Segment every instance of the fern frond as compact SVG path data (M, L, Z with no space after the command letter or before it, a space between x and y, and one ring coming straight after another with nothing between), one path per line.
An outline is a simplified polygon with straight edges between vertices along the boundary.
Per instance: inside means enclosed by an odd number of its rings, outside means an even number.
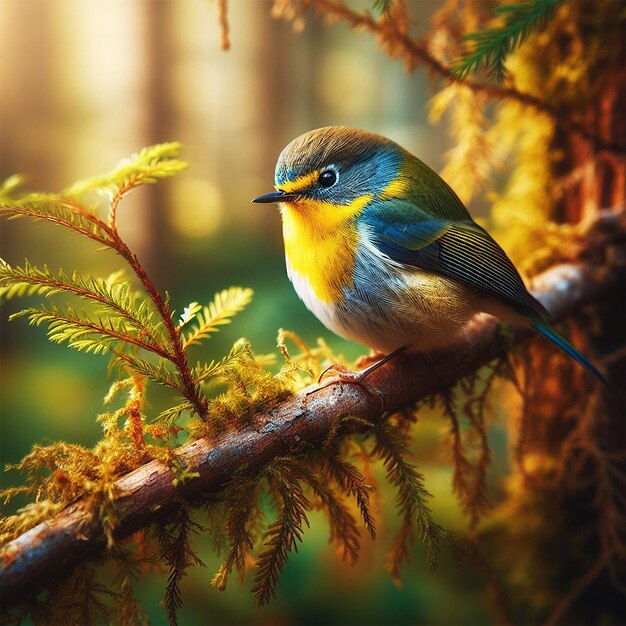
M66 199L54 194L29 194L17 199L0 198L0 214L10 218L29 217L38 220L46 221L63 226L87 237L107 247L114 247L115 243L107 226L93 213L71 200Z
M309 524L306 511L309 507L309 503L304 493L298 477L294 476L288 465L277 462L266 468L266 475L274 492L276 506L279 510L277 519L266 530L263 541L266 548L258 557L257 568L252 592L259 607L268 603L271 598L275 597L279 576L283 571L290 552L297 551L297 545L302 542L304 526Z
M258 478L248 475L238 475L230 484L227 489L227 496L225 500L226 517L225 530L231 544L226 557L210 583L220 591L224 591L230 574L235 567L241 576L245 571L246 557L254 546L255 534L254 521L259 515L259 506L257 500L257 494Z
M166 610L170 626L178 625L176 613L182 605L182 599L180 589L180 582L185 575L188 567L195 565L205 566L204 564L191 547L191 536L202 530L202 526L193 520L189 508L181 503L176 509L173 515L166 521L157 526L157 534L160 547L160 558L168 568L168 575L165 596L162 604Z
M103 584L98 582L96 570L92 563L80 567L67 579L52 589L46 601L47 609L43 612L46 616L46 622L50 624L78 624L89 626L104 622L108 623L112 614L112 608L104 600L114 600L119 598L119 594L112 592Z
M50 341L60 344L65 343L76 350L96 354L105 354L109 352L118 352L118 348L128 344L139 347L165 358L169 358L169 354L159 347L143 339L124 319L111 317L104 319L99 317L93 318L83 311L79 313L68 304L65 312L53 304L48 309L44 306L23 310L10 316L10 320L23 316L28 318L29 324L38 326L45 322L48 326L48 337Z
M126 578L121 585L121 592L119 596L119 602L112 616L112 623L118 626L149 626L149 619L147 614L143 609L140 602L134 595L131 583Z
M124 194L140 184L153 183L160 179L175 175L187 167L186 163L178 159L180 144L176 142L170 142L147 147L121 162L108 174L89 178L75 183L58 194L46 193L28 193L14 198L14 193L21 182L20 176L9 177L0 187L0 213L11 217L28 216L65 226L90 238L106 246L121 251L123 246L118 238L115 224L117 207ZM108 194L110 201L108 225L92 211L85 208L78 202L78 198L89 191L98 191Z
M471 388L463 391L468 391L468 398L464 407L464 411L470 421L471 429L468 434L467 438L472 446L475 458L471 459L467 456L466 446L460 424L454 396L450 392L444 398L444 410L451 423L450 433L453 468L452 484L453 490L458 499L460 507L469 518L471 528L475 527L480 519L488 510L490 506L488 497L487 472L491 459L491 454L484 422L484 408L485 396L491 385L490 381L482 393L476 398L476 381L472 381Z
M77 182L68 187L63 191L63 195L73 197L82 195L89 191L103 191L114 194L123 189L127 191L140 184L153 183L160 179L176 175L187 167L187 163L178 159L181 147L180 142L169 142L146 147L129 158L121 160L108 174L91 177Z
M195 409L194 404L188 401L184 401L161 412L157 417L155 421L164 423L168 426L170 426L176 422L184 412L194 413Z
M199 362L191 369L192 380L197 384L209 378L224 374L225 372L246 360L249 360L254 358L249 342L243 340L239 340L234 344L229 353L219 360L214 360L208 363L203 363Z
M182 393L185 388L183 382L179 373L171 370L167 367L166 363L162 361L157 364L154 364L144 359L139 358L133 355L123 354L125 355L119 355L119 359L124 366L129 368L136 373L146 377L158 384L178 390Z
M327 516L330 528L329 543L336 542L342 559L354 566L358 560L360 549L360 533L355 519L346 505L336 494L332 487L323 479L319 479L309 470L305 474L305 479L311 487L327 511Z
M325 509L330 528L329 542L337 544L341 558L353 565L357 562L360 550L360 540L361 536L355 519L350 510L342 499L340 493L336 488L337 481L329 470L326 458L315 456L311 458L280 457L275 460L277 467L288 476L289 481L309 485L319 500L321 507ZM350 475L347 482L358 483L358 470L351 471L346 468L346 473ZM346 489L348 496L353 495L350 490Z
M244 308L252 299L253 291L247 288L231 287L216 294L213 301L207 306L203 307L202 311L198 312L195 318L197 324L186 337L183 342L183 348L185 349L194 344L198 344L211 333L219 330L217 326L231 323L230 319Z
M155 313L150 300L146 299L137 302L138 298L129 281L120 282L117 277L107 280L89 276L84 278L74 271L70 276L62 270L55 274L45 265L41 268L33 266L26 260L23 267L11 266L0 258L0 298L8 299L15 296L34 295L49 297L60 292L73 294L102 306L109 317L119 317L125 320L128 327L151 342L163 352L167 352L166 337L162 322L155 323L153 320Z
M325 458L327 471L346 493L354 497L357 503L364 525L374 540L376 536L375 522L370 509L369 496L371 488L366 482L365 478L358 468L349 462L342 459L336 455Z
M500 15L504 17L504 25L499 28L492 28L477 32L467 34L464 38L474 43L473 51L458 61L453 70L457 78L463 79L470 73L478 71L482 67L489 69L489 76L498 81L502 81L506 75L505 60L512 51L526 40L531 33L541 30L552 17L558 6L564 0L533 0L526 2L498 6L494 11L495 15Z
M387 480L398 490L397 507L403 515L403 524L391 550L389 561L391 575L395 582L399 582L402 563L410 558L409 550L416 529L420 540L426 547L427 562L431 568L436 569L441 542L448 538L448 532L433 520L427 501L431 496L424 486L424 478L406 458L410 452L402 434L399 430L387 422L376 424L375 432L376 442L372 454L382 460L387 473Z

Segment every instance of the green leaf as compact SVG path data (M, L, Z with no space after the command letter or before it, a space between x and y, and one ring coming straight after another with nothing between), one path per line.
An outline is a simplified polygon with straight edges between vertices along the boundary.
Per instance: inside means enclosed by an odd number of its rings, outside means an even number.
M218 326L230 323L230 319L244 308L252 299L253 292L250 288L231 287L216 294L214 300L197 313L195 318L196 324L184 340L183 345L185 349L189 346L195 344L199 344L202 339L219 330Z

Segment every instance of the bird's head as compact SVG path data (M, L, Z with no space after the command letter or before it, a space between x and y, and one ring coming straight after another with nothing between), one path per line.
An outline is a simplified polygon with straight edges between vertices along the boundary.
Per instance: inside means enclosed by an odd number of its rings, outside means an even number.
M333 213L333 222L338 219L355 215L375 198L384 197L395 183L406 152L392 141L381 136L358 129L336 126L311 131L293 140L280 154L275 171L275 192L255 198L252 202L267 203L280 203L281 210L320 217L324 214Z

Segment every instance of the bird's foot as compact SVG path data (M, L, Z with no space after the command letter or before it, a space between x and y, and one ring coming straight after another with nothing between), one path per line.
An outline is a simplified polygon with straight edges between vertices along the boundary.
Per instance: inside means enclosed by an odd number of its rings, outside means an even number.
M385 406L385 396L380 390L367 383L366 379L369 373L367 367L365 370L355 371L338 364L333 364L323 371L318 380L319 384L326 376L332 372L336 374L324 384L309 393L308 395L326 388L334 384L348 383L357 385L364 389L367 393L374 397L379 401L381 411Z
M335 372L338 374L325 384L307 393L308 396L334 384L346 383L358 385L379 401L381 410L385 409L386 400L383 392L376 388L366 382L367 377L377 369L407 349L405 345L384 356L362 370L355 371L338 364L333 364L323 371L318 380L319 384L329 372Z

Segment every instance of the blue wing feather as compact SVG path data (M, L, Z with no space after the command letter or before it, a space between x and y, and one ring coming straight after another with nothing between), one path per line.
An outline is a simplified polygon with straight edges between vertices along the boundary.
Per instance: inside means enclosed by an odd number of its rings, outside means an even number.
M435 220L411 203L394 201L393 206L365 213L363 218L370 226L371 239L377 249L394 261L443 275L473 287L486 294L501 299L523 314L545 319L549 318L547 311L528 291L515 267L502 249L485 230L469 219L460 221Z
M393 207L364 214L373 244L384 254L396 262L449 277L471 286L483 293L500 299L530 318L533 328L552 342L608 386L607 380L591 362L548 324L549 313L528 291L515 267L506 254L487 232L470 219L453 221L434 220L413 204L395 201Z

